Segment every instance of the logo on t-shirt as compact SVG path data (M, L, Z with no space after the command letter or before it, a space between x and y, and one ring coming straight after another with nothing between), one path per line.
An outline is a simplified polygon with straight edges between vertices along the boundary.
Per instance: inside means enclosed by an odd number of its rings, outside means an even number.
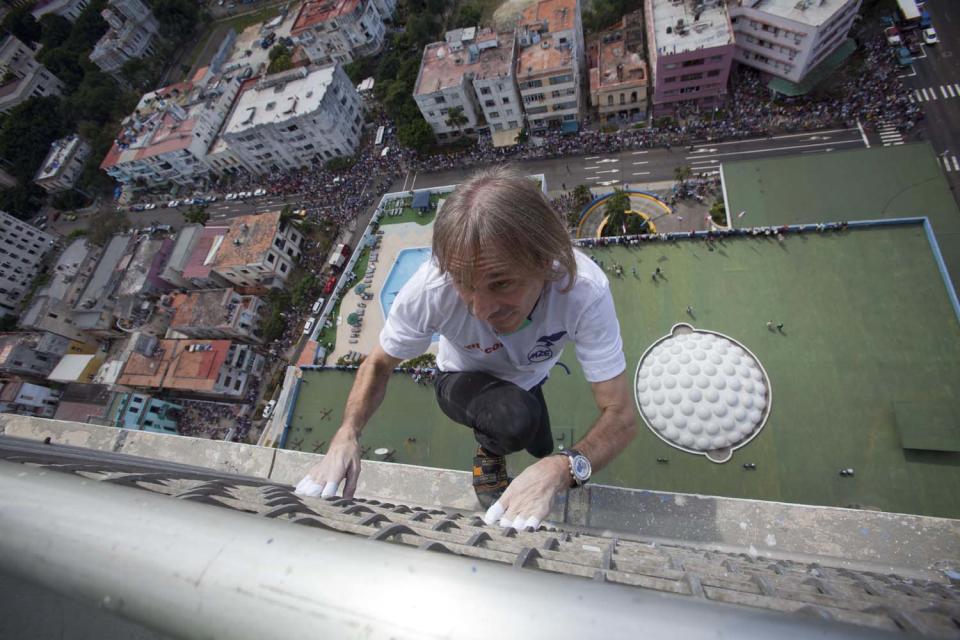
M532 363L537 363L547 361L553 357L554 353L551 348L568 332L562 331L557 333L538 338L535 346L528 354L528 361Z

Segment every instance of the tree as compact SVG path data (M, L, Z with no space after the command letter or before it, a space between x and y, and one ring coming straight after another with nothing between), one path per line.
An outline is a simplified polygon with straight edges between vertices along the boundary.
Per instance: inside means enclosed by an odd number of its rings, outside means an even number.
M42 31L40 24L36 21L31 12L33 5L30 3L13 9L6 15L0 25L0 29L5 32L13 35L26 44L31 45L36 43L41 39Z
M575 187L572 193L573 200L577 208L582 208L588 204L593 200L593 195L589 188L585 184L580 184Z
M183 218L187 223L205 225L208 221L210 217L209 213L202 207L197 205L193 205L186 210L183 214Z
M711 207L709 211L711 218L716 225L721 226L727 226L727 219L725 205L724 201L721 199L717 199Z
M452 28L463 28L475 26L480 23L482 15L482 9L471 2L463 5L459 8L456 19L454 20Z
M64 17L55 13L50 13L41 17L39 22L41 29L41 33L40 42L45 49L58 47L68 40L72 30L72 25L70 21Z
M613 194L605 201L604 210L607 216L607 222L603 231L603 236L615 236L642 233L646 231L646 222L641 216L627 213L631 205L629 195L621 189L615 189Z
M677 183L681 186L683 186L687 180L691 177L692 173L692 168L688 165L681 165L675 167L674 172L674 176Z
M319 283L316 278L312 273L306 273L291 289L290 296L292 304L296 307L301 306L304 302L308 302L315 299L316 290L318 289Z
M62 116L59 97L55 96L31 97L12 109L0 128L0 156L11 163L7 170L23 184L29 183L45 158L53 141L66 135L69 130Z
M400 127L397 132L398 141L405 146L412 148L421 153L425 152L429 147L435 144L435 137L432 129L426 121L421 118Z
M451 107L447 114L446 124L457 129L459 133L462 133L463 126L469 123L469 120L465 114L462 107Z

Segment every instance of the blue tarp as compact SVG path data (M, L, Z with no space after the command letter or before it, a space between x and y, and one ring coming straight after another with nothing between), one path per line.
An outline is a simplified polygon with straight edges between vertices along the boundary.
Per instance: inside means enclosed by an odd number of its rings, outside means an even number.
M416 192L411 206L416 209L429 209L430 205L430 191L424 190L425 191Z
M577 133L579 126L576 121L564 121L561 125L561 129L562 133Z

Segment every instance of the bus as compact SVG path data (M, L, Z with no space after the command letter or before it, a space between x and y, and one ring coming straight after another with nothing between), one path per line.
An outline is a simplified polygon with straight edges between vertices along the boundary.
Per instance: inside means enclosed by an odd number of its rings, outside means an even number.
M377 146L382 145L385 133L385 126L382 125L378 127L376 135L375 144Z

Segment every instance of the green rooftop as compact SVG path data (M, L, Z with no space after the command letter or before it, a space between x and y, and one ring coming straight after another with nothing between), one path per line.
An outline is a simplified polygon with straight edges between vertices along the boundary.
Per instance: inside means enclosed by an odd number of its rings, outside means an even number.
M854 506L945 517L960 517L960 454L950 450L954 432L950 420L960 406L960 329L922 224L786 236L783 245L769 238L728 238L711 251L700 240L590 250L607 265L623 263L628 276L610 280L620 319L630 379L644 350L679 321L727 334L754 352L770 376L773 400L769 421L760 434L724 465L673 449L643 426L636 440L608 467L596 475L597 482L630 487L824 505ZM395 374L381 409L362 434L369 459L380 459L373 451L381 446L393 450L396 462L459 469L469 469L474 444L468 429L450 422L437 407L431 387L415 384L407 375ZM820 194L801 206L787 196L809 192L811 177L794 178L803 188L776 176L793 165L785 159L777 172L755 163L735 166L739 181L761 180L765 193L736 196L754 224L858 218L849 209L856 204L866 218L873 209L889 217L907 214L907 200L892 198L886 207L867 201L884 199L870 190L898 192L897 185L866 184L866 198L847 198L828 169L814 185ZM322 452L339 424L353 373L306 370L287 447ZM581 437L597 415L588 384L583 379L572 348L561 359L573 372L569 376L557 367L545 389L558 446ZM868 157L846 153L817 156L812 165L844 161L856 179ZM948 204L919 190L917 206L932 215L948 215ZM532 461L525 453L509 457L514 472ZM914 179L922 179L918 159L904 168ZM656 285L648 275L659 265L666 276ZM784 334L767 329L767 320L784 323ZM783 205L767 211L775 192ZM854 477L840 477L842 468L854 468ZM756 463L756 470L744 470L744 462ZM635 264L640 277L628 275Z
M917 217L929 218L955 287L960 280L960 211L931 145L925 142L896 146L820 153L751 161L723 163L722 173L727 196L727 208L735 226L741 227L837 221L872 220ZM736 217L740 211L747 211L742 218Z

